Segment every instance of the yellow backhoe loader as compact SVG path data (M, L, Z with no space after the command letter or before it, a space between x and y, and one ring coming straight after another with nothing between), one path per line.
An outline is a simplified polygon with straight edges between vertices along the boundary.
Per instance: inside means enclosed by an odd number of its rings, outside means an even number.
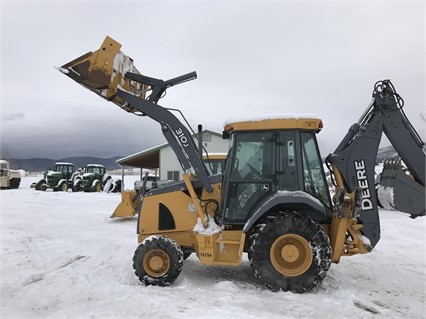
M380 239L380 227L374 178L375 159L383 131L399 153L413 177L394 173L393 180L387 173L387 187L395 194L404 193L394 207L415 217L425 215L424 189L425 164L424 144L402 111L403 102L389 80L380 81L375 84L371 103L358 122L353 124L335 151L326 158L336 186L333 198L330 197L316 137L323 127L321 119L310 117L293 117L246 119L225 124L223 136L232 140L224 174L210 175L188 130L169 109L157 103L169 87L197 78L193 72L165 81L142 75L134 68L133 61L120 51L121 45L107 36L98 51L88 53L58 69L80 84L128 112L149 117L158 122L165 137L177 156L185 173L182 181L149 191L136 202L140 207L137 226L139 244L134 254L133 265L138 279L147 285L169 285L180 275L186 257L194 251L202 264L239 266L246 251L254 275L265 285L275 291L281 290L301 293L315 288L325 277L332 262L338 263L341 257L370 252Z

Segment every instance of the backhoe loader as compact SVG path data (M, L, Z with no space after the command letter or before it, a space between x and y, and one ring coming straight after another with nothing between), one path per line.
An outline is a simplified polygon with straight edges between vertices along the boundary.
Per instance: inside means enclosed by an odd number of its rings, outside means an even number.
M324 126L320 118L302 116L250 119L226 123L223 136L232 140L224 174L209 175L189 131L170 110L157 103L169 87L195 79L197 75L193 72L166 81L143 75L133 66L133 60L120 52L121 44L107 36L99 50L88 53L58 68L63 73L90 90L128 112L151 118L159 123L162 132L178 158L184 171L183 180L154 189L140 197L137 230L139 244L133 256L133 266L136 276L146 285L170 285L181 273L184 258L195 252L202 264L239 266L245 252L255 276L272 291L282 290L300 293L314 289L325 278L331 263L338 263L341 257L370 252L380 240L380 227L374 179L375 159L383 131L404 161L412 176L397 174L387 178L386 186L395 196L394 208L416 217L425 215L424 189L425 163L424 144L403 112L403 101L389 80L380 81L375 84L371 102L359 121L352 126L334 152L326 158L336 186L333 197L329 193L316 136Z

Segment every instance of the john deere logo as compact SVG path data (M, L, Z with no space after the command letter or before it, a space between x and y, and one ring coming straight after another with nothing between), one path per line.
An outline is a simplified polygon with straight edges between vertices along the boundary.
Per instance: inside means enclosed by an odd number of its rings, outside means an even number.
M354 161L355 168L356 172L356 176L358 185L362 190L362 204L361 208L364 212L364 210L369 210L373 209L373 207L368 181L366 174L366 171L364 159L360 161Z

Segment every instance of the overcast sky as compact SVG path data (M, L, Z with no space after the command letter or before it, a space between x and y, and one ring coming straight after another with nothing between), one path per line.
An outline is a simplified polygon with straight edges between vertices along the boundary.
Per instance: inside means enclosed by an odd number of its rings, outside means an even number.
M136 66L143 74L165 80L192 71L197 71L198 79L169 89L159 105L181 109L195 130L199 122L206 129L221 132L226 119L248 114L293 113L311 113L323 119L325 129L318 135L322 156L332 152L352 124L357 121L370 101L374 82L389 78L405 101L405 112L423 138L425 134L425 122L420 119L425 116L425 6L423 1L301 2L232 1L228 2L174 1L138 2L22 2L2 1L1 14L1 158L22 158L43 157L58 159L70 156L126 156L165 142L158 124L149 118L133 116L89 91L54 69L87 52L97 50L107 34L121 43L123 52L133 58Z

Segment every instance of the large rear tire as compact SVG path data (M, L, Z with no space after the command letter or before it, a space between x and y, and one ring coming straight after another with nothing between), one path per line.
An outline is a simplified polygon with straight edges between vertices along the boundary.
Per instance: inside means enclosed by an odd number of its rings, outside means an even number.
M19 178L12 178L10 181L10 188L13 189L18 189L20 184L21 179Z
M78 181L77 179L74 183L72 190L74 192L79 192L83 190L82 183L83 182L79 179Z
M255 227L250 238L250 244L248 255L251 267L256 277L269 288L274 291L280 290L301 293L312 290L324 279L331 264L331 249L328 236L320 225L307 216L294 212L277 212L276 214L268 216Z
M109 191L112 193L121 192L121 180L116 180L114 181L113 181L111 190Z
M148 286L149 285L166 286L173 282L179 275L182 269L183 263L183 253L180 247L173 239L163 236L151 236L144 240L138 247L135 252L133 259L133 268L135 269L135 273L141 282Z
M93 186L93 191L96 192L101 192L102 190L102 186L101 182L97 180L95 183L94 188Z

